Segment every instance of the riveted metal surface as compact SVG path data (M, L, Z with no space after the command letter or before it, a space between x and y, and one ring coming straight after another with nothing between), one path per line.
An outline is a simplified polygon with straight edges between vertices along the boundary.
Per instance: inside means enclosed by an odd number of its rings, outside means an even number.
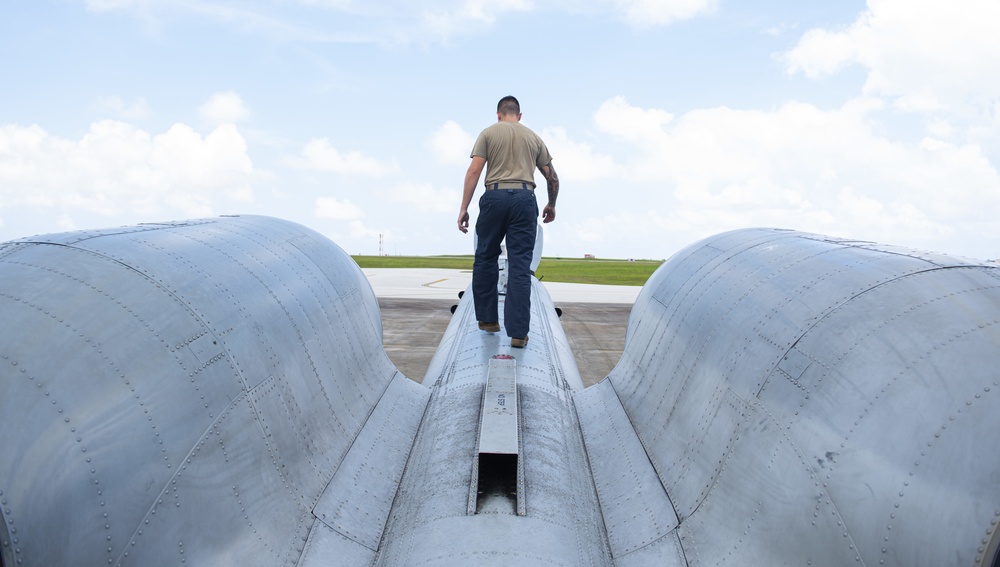
M625 556L670 535L679 523L671 503L629 421L610 381L604 380L574 396L586 444L587 452L597 491L613 557L617 565Z
M679 540L689 565L746 564L969 564L984 559L1000 503L1000 448L996 434L1000 419L993 397L1000 383L994 370L1000 365L1000 297L997 266L895 248L782 231L748 230L721 235L689 248L666 263L649 281L634 306L622 360L609 377L680 517Z
M652 543L629 553L621 557L615 557L614 566L619 567L639 567L648 566L667 567L682 566L686 567L688 563L678 535L678 530L676 529L667 535L658 539Z
M692 404L703 402L709 411L680 411L673 423L676 437L669 435L663 435L647 445L647 451L656 455L673 453L681 456L666 469L656 468L665 487L681 522L695 512L708 495L733 447L746 411L745 403L729 390L714 391L712 398L703 400L692 399ZM654 468L663 466L661 461L655 460Z
M479 453L518 454L519 436L517 394L516 363L513 358L503 359L494 356L489 362L482 409L478 449Z
M319 235L292 223L260 217L240 217L45 236L0 245L0 386L0 488L4 521L18 533L11 564L273 564L296 564L314 521L312 510L396 372L380 347L381 333L376 301L362 273L344 252ZM62 534L62 545L51 545L54 533Z
M378 311L370 286L346 253L309 230L274 219L246 217L184 222L39 237L0 246L0 454L0 541L3 563L17 564L478 565L959 564L989 564L998 544L1000 445L1000 267L944 256L786 231L748 230L719 235L679 253L654 274L634 305L622 360L606 380L586 392L545 289L533 280L530 343L512 350L506 336L478 331L469 293L460 305L421 386L400 377L382 351ZM488 361L499 353L516 359L520 433L517 507L492 505L467 515Z
M429 390L397 374L370 417L314 509L314 513L321 522L346 538L369 549L374 556L414 438L429 394Z
M743 564L748 565L853 565L858 554L838 508L826 492L808 457L797 445L793 433L777 425L761 404L752 401L747 408L747 418L709 493L699 508L678 530L689 565Z
M778 370L784 374L792 383L798 383L803 374L813 362L809 356L794 348L788 351L778 364Z
M188 451L182 439L170 434L169 424L174 417L206 427L240 391L239 378L217 359L199 363L190 351L171 348L201 331L200 326L163 288L101 256L63 246L21 246L18 255L8 256L0 271L0 306L9 325L4 334L4 399L18 403L4 412L4 435L18 439L8 444L7 474L33 486L52 486L50 490L27 492L18 518L23 530L54 529L49 518L36 518L37 512L70 506L90 512L96 526L106 526L99 537L111 551L124 546L132 530L117 519L144 514L149 504L134 497L143 492L148 479L114 470L119 456L127 452L146 464L152 477L168 478ZM23 554L43 560L62 550L46 545L38 549L23 545ZM168 383L148 380L165 372L178 377ZM79 526L67 525L62 528L71 531ZM160 332L171 325L172 333Z
M172 221L156 223L142 223L138 225L100 229L88 229L64 233L57 233L33 236L15 240L10 242L12 243L75 245L90 239L106 236L133 235L143 232L157 231L166 228L176 228L215 223L214 219L195 219L193 220Z
M370 565L375 553L368 548L342 535L319 520L316 520L305 543L299 565L304 567L315 566L341 565L348 566L361 566Z
M961 510L981 510L983 495L997 492L989 479L999 467L992 436L982 437L971 434L993 421L998 406L986 390L995 388L1000 294L994 270L960 265L951 268L926 271L897 279L869 291L837 309L800 340L797 347L816 361L799 381L799 395L786 397L780 407L801 430L801 436L814 446L827 448L810 455L832 499L840 504L846 521L855 530L880 534L879 539L860 550L889 563L948 562L947 553L929 531L946 531L955 542L963 538L957 525L969 518L949 522L950 529L908 525L910 518L929 508L951 517ZM887 463L897 463L901 470L868 480L869 471L885 468ZM823 415L828 427L818 431L802 414ZM907 532L923 532L923 537L913 541L899 533L902 525ZM778 389L761 394L763 399L776 400ZM984 509L980 527L993 520Z
M504 333L490 334L478 330L469 291L463 297L424 381L433 380L433 391L382 540L376 565L610 565L607 541L570 391L580 384L579 374L544 288L533 279L530 340L525 349L511 349ZM527 505L524 517L514 508L491 507L487 513L468 515L469 489L472 479L482 397L490 358L498 353L512 356L516 361L522 433L523 493Z

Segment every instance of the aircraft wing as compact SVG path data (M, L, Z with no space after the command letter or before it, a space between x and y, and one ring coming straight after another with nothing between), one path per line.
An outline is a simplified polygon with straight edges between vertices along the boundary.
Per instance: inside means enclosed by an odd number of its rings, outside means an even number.
M585 390L545 285L533 280L530 340L525 349L512 349L505 334L479 331L468 292L460 302L422 384L401 375L384 354L377 302L364 276L347 254L317 232L275 218L240 216L41 236L0 245L0 567L20 565L568 565L997 565L997 520L1000 516L1000 400L1000 269L993 264L790 231L753 228L714 236L677 253L652 276L633 307L622 359L605 380Z

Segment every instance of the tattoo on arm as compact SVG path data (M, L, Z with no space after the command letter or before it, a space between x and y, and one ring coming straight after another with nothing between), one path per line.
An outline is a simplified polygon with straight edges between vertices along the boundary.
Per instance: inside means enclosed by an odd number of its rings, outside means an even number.
M548 198L548 202L553 205L555 204L559 190L559 181L558 176L551 162L547 166L545 172L544 172L547 184Z

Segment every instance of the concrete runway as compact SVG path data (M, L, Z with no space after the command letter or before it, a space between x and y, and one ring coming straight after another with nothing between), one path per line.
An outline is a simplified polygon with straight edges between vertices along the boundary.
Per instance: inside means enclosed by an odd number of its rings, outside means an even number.
M465 290L471 280L469 272L451 270L364 269L377 296L382 317L384 347L390 359L404 375L416 381L421 381L451 318L450 307L458 302L458 292ZM620 286L598 286L545 283L556 306L563 310L562 323L585 385L590 385L603 379L619 360L624 346L625 331L633 302L640 288Z

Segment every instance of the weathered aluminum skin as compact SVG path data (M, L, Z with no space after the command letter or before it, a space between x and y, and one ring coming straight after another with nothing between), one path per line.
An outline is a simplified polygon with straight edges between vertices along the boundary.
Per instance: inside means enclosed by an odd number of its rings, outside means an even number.
M994 565L1000 497L1000 266L779 230L750 229L712 237L677 254L650 279L632 311L623 358L607 379L585 391L546 289L533 280L530 340L526 349L512 349L505 335L479 332L469 292L465 294L421 385L399 375L382 351L378 305L361 271L342 250L310 230L274 218L237 217L45 236L0 245L0 557L1 567L68 565L368 565L391 566L528 565L698 566L703 565ZM488 361L499 353L516 359L518 407L517 499L493 490L469 507Z
M599 389L589 389L581 398L600 397L605 410L580 411L615 559L621 565L661 565L680 548L685 565L989 565L993 560L1000 507L1000 281L1000 267L938 255L777 230L747 230L720 235L686 249L667 262L649 280L632 310L623 358ZM650 460L660 486L640 470L632 484L623 478L614 487L632 486L629 493L605 497L608 473L595 464L602 459L633 463L638 453L629 444L609 442L590 421L620 423L614 428L628 430L615 405L618 400ZM656 509L630 517L620 509L643 510L633 502L661 499L665 491L676 513L676 527ZM658 550L639 560L637 546L659 534Z
M533 279L529 341L525 349L514 349L503 332L495 334L479 332L470 291L465 294L423 381L432 388L432 394L390 517L376 563L380 566L417 566L518 565L586 566L611 564L606 538L571 392L582 389L579 373L547 292L538 281ZM481 402L491 356L508 353L516 360L520 415L522 422L522 451L526 516L517 516L514 499L496 499L481 505L479 514L469 514L467 505L476 449Z
M506 355L498 355L488 360L487 383L483 397L480 422L478 452L494 454L511 454L515 455L519 453L519 418L517 404L516 360L498 358Z
M7 535L0 550L3 565L304 565L303 549L332 548L355 565L368 563L374 555L429 390L399 375L381 349L381 321L371 288L350 257L324 237L291 223L258 216L162 224L31 238L0 245L0 504Z

